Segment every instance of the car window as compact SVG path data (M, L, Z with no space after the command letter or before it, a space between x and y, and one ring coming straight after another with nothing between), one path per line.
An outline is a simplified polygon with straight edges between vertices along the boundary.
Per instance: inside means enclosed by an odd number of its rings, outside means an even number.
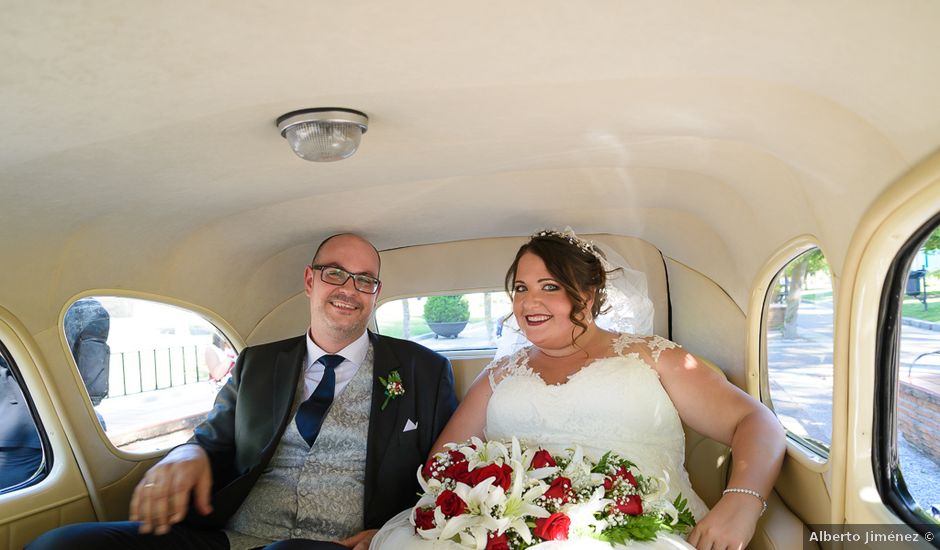
M147 300L109 296L81 298L69 307L64 318L65 337L97 418L109 440L118 448L130 451L147 451L171 447L183 442L191 436L193 427L203 420L212 406L216 394L229 377L237 354L232 345L218 329L198 314L181 308Z
M831 277L825 257L818 248L812 248L794 258L776 275L765 300L764 311L764 330L766 386L761 399L773 409L790 436L802 442L812 451L826 457L832 438L833 338L833 297Z
M0 343L0 476L0 494L14 491L33 484L44 478L51 464L51 455L47 447L43 442L41 427L37 425L35 411L31 404L15 365Z
M893 368L897 383L895 391L896 440L898 463L898 478L903 480L903 490L924 512L940 518L940 486L937 482L940 477L940 253L940 229L933 229L926 241L919 245L903 273L900 289L899 342L897 360Z
M508 326L505 322L512 311L511 302L504 291L492 291L466 294L426 296L395 300L383 304L376 310L376 324L380 334L411 340L437 351L447 351L493 349L497 347L500 339L509 337Z

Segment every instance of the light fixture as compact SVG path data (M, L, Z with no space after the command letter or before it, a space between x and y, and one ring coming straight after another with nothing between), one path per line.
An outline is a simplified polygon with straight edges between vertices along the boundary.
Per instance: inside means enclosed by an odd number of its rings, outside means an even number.
M344 108L313 108L293 111L283 115L277 119L277 125L281 135L285 137L296 155L308 161L326 162L344 159L354 154L358 149L362 135L368 130L368 116L360 111Z

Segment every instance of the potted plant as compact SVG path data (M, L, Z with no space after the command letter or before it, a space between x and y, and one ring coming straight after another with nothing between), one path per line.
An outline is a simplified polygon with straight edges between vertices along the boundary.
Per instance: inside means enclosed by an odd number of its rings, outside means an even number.
M468 301L461 295L450 295L446 296L432 296L428 298L424 306L424 320L435 334L435 338L440 337L446 337L455 338L466 326L470 316Z

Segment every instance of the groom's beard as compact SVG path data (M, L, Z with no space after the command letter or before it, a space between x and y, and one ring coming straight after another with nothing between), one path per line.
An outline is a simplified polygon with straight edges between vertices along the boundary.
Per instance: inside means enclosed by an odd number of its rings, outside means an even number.
M327 329L336 337L344 340L358 338L365 331L371 312L368 302L341 288L330 294L325 303L321 304L317 311Z

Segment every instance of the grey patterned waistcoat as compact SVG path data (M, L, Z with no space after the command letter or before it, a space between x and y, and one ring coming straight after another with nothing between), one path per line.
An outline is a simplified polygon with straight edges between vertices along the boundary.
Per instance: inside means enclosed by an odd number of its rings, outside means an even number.
M348 537L363 530L364 481L369 417L371 408L373 368L372 345L359 369L331 406L312 449L306 445L292 418L267 469L261 476L242 505L228 522L226 531L232 550L262 546L273 541L295 538L331 541ZM303 384L301 379L293 408L294 413L300 403Z

